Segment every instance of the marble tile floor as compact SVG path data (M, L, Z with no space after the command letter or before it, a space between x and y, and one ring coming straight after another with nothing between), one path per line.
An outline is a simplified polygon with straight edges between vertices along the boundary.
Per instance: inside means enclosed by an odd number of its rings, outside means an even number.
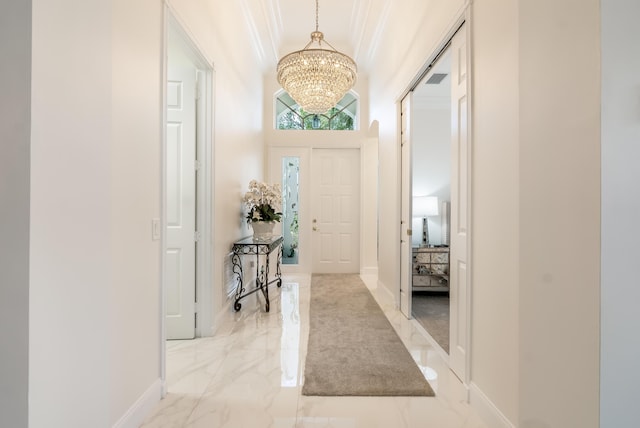
M270 287L271 311L266 314L259 292L241 301L243 306L240 312L230 312L214 337L183 341L167 341L167 375L168 393L141 427L146 428L260 428L264 427L283 428L325 427L338 428L487 428L466 402L464 387L442 359L442 353L435 350L415 321L410 321L397 311L388 293L377 288L376 277L362 277L435 391L437 397L310 397L301 395L304 373L310 293L310 276L284 276L282 288Z

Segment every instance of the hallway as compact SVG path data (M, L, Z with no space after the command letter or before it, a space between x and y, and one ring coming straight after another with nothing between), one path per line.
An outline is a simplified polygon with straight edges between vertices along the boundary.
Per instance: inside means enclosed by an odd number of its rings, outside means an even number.
M171 341L167 343L167 381L169 393L142 427L147 428L194 427L352 427L394 427L485 428L476 413L465 403L462 385L413 322L405 319L394 307L389 295L376 287L376 278L363 276L363 280L381 306L436 393L436 397L307 397L301 395L308 333L308 317L310 294L310 280L308 276L284 276L282 289L273 288L271 312L266 314L258 301L247 299L239 313L230 314L214 337L185 341Z

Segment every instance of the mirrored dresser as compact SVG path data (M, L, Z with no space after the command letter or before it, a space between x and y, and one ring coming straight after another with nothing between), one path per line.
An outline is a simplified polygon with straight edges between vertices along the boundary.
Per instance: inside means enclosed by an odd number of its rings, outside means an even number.
M437 247L421 246L419 247L413 247L412 254L412 291L449 291L449 247L445 246Z

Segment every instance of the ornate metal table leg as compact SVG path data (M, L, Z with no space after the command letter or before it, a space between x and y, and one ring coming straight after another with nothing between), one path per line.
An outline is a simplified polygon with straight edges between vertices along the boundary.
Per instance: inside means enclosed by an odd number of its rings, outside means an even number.
M268 313L270 309L270 304L268 292L269 280L269 264L270 254L266 254L265 259L266 257L265 266L265 278L263 284L264 284L264 288L263 292L265 297L266 303L265 308Z
M235 294L235 298L234 307L235 311L239 311L241 309L241 305L239 301L242 297L242 293L244 292L243 277L243 273L241 259L239 254L235 253L232 256L233 273L237 276L237 284Z
M282 285L281 272L281 264L283 253L283 246L281 243L279 250L277 254L276 274L277 280L277 287L281 287Z

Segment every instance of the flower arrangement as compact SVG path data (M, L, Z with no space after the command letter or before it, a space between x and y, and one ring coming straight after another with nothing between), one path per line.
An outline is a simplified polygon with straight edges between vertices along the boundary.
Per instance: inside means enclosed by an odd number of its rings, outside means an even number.
M248 190L243 197L243 201L249 210L246 217L248 223L260 221L268 222L270 221L281 222L282 213L276 210L282 206L282 192L279 184L269 185L263 182L258 182L252 179L249 185Z

